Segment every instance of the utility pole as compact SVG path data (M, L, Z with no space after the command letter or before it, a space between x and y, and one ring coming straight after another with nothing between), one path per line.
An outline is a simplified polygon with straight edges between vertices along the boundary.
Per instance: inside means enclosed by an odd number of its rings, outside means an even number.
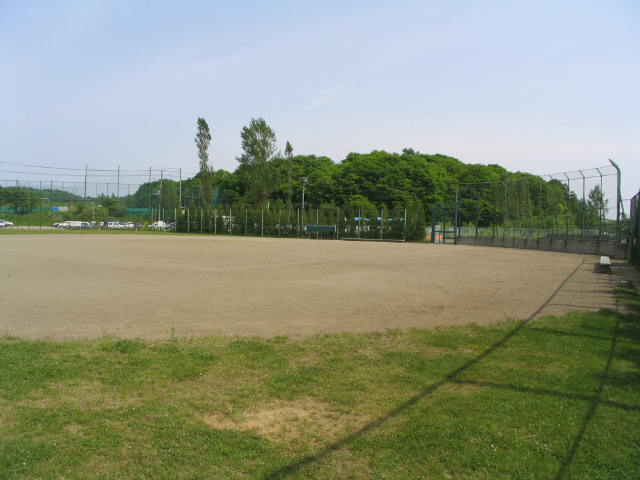
M304 219L305 199L305 188L307 180L307 177L302 177L303 184L302 199L302 222L303 232L304 230Z

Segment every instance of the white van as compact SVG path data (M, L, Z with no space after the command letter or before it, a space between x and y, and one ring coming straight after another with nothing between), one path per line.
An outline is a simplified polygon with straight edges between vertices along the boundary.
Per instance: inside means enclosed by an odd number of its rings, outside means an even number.
M90 222L81 221L64 221L60 226L61 228L70 229L88 229L92 226L88 223Z

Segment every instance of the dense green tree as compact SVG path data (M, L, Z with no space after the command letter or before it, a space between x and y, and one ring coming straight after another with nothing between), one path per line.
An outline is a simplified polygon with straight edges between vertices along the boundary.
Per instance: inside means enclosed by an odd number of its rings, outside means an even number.
M249 126L242 127L241 136L241 144L243 152L238 159L240 166L244 168L242 172L248 182L249 192L258 205L264 205L268 199L272 190L274 178L269 163L274 158L276 151L276 135L263 118L251 119Z
M39 196L36 194L37 190L21 188L22 187L6 187L4 188L0 188L0 205L11 207L15 212L22 213L30 213L39 205Z
M106 209L111 216L117 217L121 217L126 211L126 204L121 200L114 197L116 196L108 196L104 195L99 198L100 205Z

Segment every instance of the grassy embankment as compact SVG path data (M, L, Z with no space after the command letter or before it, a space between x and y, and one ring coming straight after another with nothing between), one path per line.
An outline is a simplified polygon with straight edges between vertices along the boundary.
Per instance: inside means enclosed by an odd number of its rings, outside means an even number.
M548 317L526 324L510 321L498 325L319 336L301 340L238 338L171 339L161 342L113 339L59 342L2 339L0 347L0 479L66 478L116 479L341 478L366 479L453 478L457 479L636 478L640 469L640 297L630 288L620 290L621 300L630 305L631 312L572 313L560 318Z

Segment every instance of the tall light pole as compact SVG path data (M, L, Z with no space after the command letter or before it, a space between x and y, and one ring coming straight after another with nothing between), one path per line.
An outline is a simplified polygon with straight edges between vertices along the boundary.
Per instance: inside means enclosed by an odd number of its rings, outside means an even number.
M304 217L305 199L305 188L307 180L308 180L307 177L302 177L303 184L302 197L302 225L304 230Z

